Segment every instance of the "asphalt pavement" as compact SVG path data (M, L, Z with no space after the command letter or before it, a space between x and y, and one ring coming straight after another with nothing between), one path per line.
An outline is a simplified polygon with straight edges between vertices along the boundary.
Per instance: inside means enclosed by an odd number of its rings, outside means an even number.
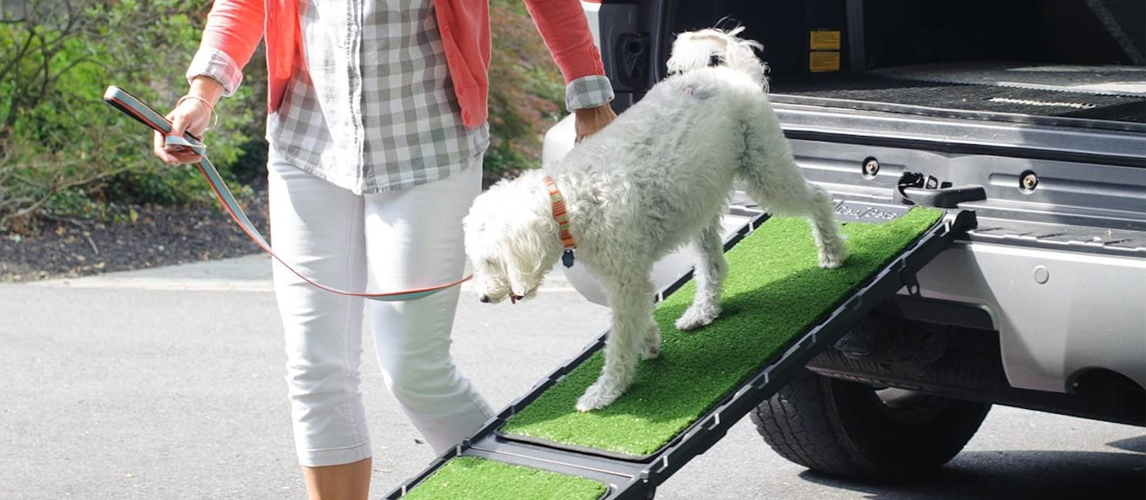
M0 499L304 499L305 494L293 452L285 391L281 329L269 283L269 262L258 257L36 284L0 285ZM969 446L938 475L907 484L866 484L840 481L812 473L777 456L761 440L747 419L661 487L657 499L964 499L968 498L1095 499L1146 498L1146 429L1008 408L996 407ZM454 356L494 406L499 408L529 389L542 376L578 351L608 325L608 309L586 302L556 275L534 301L492 306L479 303L471 292L463 295L454 333ZM373 342L365 345L363 385L375 448L373 498L380 498L434 458L390 400L373 359Z

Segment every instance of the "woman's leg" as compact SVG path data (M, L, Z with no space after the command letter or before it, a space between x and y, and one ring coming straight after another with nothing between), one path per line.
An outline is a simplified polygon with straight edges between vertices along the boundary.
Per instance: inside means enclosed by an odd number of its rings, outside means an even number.
M359 373L363 311L363 299L340 296L316 289L276 262L274 268L275 292L285 331L287 360L287 381L296 447L312 499L365 499L369 488L371 445L359 388ZM289 165L272 150L269 168L270 219L274 248L279 255L304 274L325 284L349 290L362 290L366 282L363 225L363 198Z
M354 463L319 467L303 467L305 481L310 500L364 500L368 498L372 465L372 458L367 458Z
M366 302L385 382L403 410L436 453L440 453L477 430L493 414L487 404L455 366L449 352L451 332L460 289L456 287L421 299L404 302ZM381 290L402 290L434 285L458 279L464 274L465 260L461 221L480 189L482 159L478 156L466 170L452 177L396 192L365 196L367 260L372 289Z

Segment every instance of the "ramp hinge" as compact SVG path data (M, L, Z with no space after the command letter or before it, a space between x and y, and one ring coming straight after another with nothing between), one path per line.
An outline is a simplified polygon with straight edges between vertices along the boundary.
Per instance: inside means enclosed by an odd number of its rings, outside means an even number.
M904 267L899 271L900 278L910 296L915 297L921 297L920 286L916 273L914 271Z

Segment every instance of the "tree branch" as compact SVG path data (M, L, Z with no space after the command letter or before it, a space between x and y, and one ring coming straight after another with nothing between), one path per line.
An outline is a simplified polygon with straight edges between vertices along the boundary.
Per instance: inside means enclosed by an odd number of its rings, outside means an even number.
M7 226L10 221L30 216L39 210L57 194L71 188L89 184L94 182L132 169L132 166L125 166L97 173L89 177L60 182L54 182L52 186L48 187L47 192L34 202L10 214L0 217L0 227Z
M25 40L23 44L19 45L19 49L16 54L0 71L0 81L4 81L7 77L7 74L22 60L31 44L31 40L35 35L34 27L29 26L28 36Z
M51 77L51 81L56 81L57 80L69 71L80 64L93 61L93 58L89 56L83 56L70 63L56 72Z
M36 97L34 102L30 103L31 107L35 107L46 94L50 84L51 70L51 61L55 53L49 53L43 44L45 40L42 36L41 39L41 55L42 59L41 64L41 72L43 79L40 86L40 89Z

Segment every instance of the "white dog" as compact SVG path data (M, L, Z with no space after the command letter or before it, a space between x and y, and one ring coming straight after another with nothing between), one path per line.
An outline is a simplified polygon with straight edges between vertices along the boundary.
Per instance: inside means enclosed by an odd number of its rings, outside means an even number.
M645 97L604 129L578 145L565 158L541 171L531 171L513 180L499 183L477 198L464 222L466 250L472 264L482 303L531 297L568 246L576 245L576 265L582 265L603 284L613 308L612 328L607 337L604 367L599 378L576 403L577 410L588 411L610 405L630 386L639 360L657 357L661 339L652 315L654 290L651 278L652 263L690 241L701 255L695 275L699 284L693 303L675 323L683 331L710 324L720 313L721 283L727 267L722 250L721 216L737 179L745 185L748 194L771 213L808 216L823 268L836 268L848 257L828 193L804 180L766 96L765 66L753 52L759 44L736 37L742 28L730 31L708 29L679 35L667 65L672 75L652 88Z

